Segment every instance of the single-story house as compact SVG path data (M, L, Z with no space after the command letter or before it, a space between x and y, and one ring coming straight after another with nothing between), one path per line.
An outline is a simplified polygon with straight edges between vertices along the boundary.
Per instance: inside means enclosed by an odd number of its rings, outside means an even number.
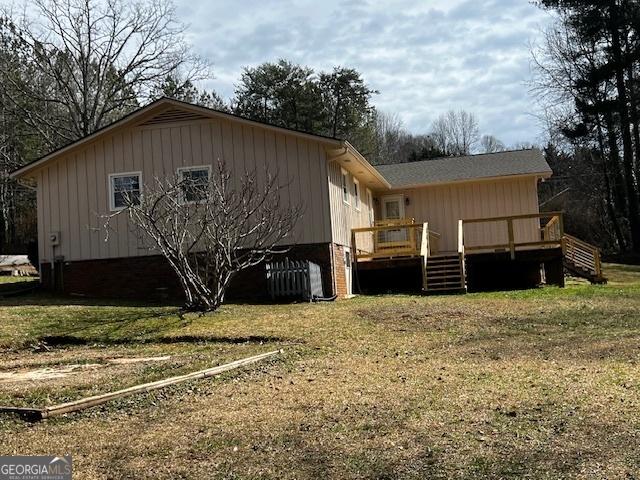
M222 158L230 170L240 173L270 167L287 177L285 204L304 206L304 215L296 227L288 257L309 260L321 265L325 294L344 297L359 289L392 287L392 273L407 268L420 272L419 287L425 290L465 288L470 280L477 286L485 276L483 264L501 265L505 276L519 275L521 258L535 267L522 275L540 282L540 264L547 266L547 280L558 281L558 269L562 270L564 236L560 213L539 214L536 184L552 174L539 150L523 150L373 167L348 141L291 130L163 97L94 133L18 169L11 176L36 185L40 269L43 285L66 293L96 296L143 297L172 294L178 286L175 277L163 258L148 250L148 243L128 227L126 217L117 217L107 241L101 217L122 207L122 189L144 193L144 185L154 179L199 170L206 176L214 162ZM262 271L257 269L237 277L231 292L258 295L266 289ZM480 259L472 268L471 256Z

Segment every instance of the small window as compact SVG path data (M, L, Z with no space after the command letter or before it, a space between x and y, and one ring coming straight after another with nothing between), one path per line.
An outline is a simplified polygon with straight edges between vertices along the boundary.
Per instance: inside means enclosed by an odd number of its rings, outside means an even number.
M348 172L342 168L341 173L342 173L341 177L342 187L343 197L343 201L348 204L349 204L349 199L348 178Z
M353 189L354 195L354 207L359 210L360 208L360 187L359 182L358 180L354 178L354 185Z
M141 185L141 172L131 172L125 173L112 174L109 176L110 180L110 207L112 211L121 210L130 205L137 205L140 203Z
M367 189L367 198L368 206L367 206L369 214L369 221L371 226L375 225L374 224L374 205L373 198L371 190Z
M182 201L185 203L198 203L203 201L206 199L209 181L210 171L210 166L199 166L197 167L187 167L178 169L178 173L182 188Z

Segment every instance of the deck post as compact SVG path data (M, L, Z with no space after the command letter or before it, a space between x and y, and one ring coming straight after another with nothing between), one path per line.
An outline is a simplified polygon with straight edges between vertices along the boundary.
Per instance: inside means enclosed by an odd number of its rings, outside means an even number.
M416 229L411 227L408 227L409 233L409 241L412 247L414 247L417 251L418 245L417 247Z
M461 279L461 288L466 291L466 261L465 256L464 233L464 220L459 219L458 224L458 252L460 265Z
M423 290L426 291L428 287L427 282L427 266L428 258L430 254L429 233L428 222L424 222L422 228L422 234L421 241L420 254L422 257L422 264L423 286Z
M600 251L596 250L594 255L595 265L596 276L601 278L602 274Z
M463 255L464 256L465 249L464 242L464 220L460 219L459 218L458 225L458 253Z
M557 215L559 226L559 230L561 246L563 254L564 255L566 255L566 241L564 233L563 213L559 212Z
M507 220L508 234L508 238L509 248L511 260L515 260L515 241L514 237L513 218L508 218Z
M351 237L351 246L352 256L353 262L357 262L358 255L357 251L356 242L356 233L352 230Z

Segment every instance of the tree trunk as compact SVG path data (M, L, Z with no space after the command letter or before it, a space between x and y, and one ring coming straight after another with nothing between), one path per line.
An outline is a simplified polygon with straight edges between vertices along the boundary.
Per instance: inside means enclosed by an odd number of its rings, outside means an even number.
M600 156L602 161L603 175L605 186L605 207L612 226L619 251L624 251L626 248L626 241L618 218L618 214L612 193L613 190L611 184L610 173L608 168L608 164L611 161L607 157L605 149L604 136L603 136L601 120L599 115L597 115L596 120L598 140L598 144L600 152Z
M628 202L629 221L631 233L631 246L634 252L640 252L640 207L634 179L633 150L630 127L627 92L625 82L625 75L621 48L619 26L619 16L617 3L614 1L610 7L610 28L612 40L612 50L615 68L616 87L618 91L619 114L623 148L623 167L625 175L625 185Z
M611 189L617 213L623 217L628 218L628 200L625 194L625 185L624 176L620 168L621 163L618 142L615 125L611 112L606 112L604 120L607 133L607 141L609 150L608 161L608 171L613 175L613 182Z
M332 137L335 138L337 137L337 132L338 120L339 112L341 105L341 96L339 91L336 97L336 104L333 117L333 122Z
M638 100L635 85L636 79L635 81L634 68L635 64L633 60L627 59L626 64L626 68L628 83L628 91L630 103L630 113L635 151L635 169L634 171L636 182L640 181L640 115L638 109ZM632 49L628 39L628 32L625 32L624 39L626 53L631 54Z

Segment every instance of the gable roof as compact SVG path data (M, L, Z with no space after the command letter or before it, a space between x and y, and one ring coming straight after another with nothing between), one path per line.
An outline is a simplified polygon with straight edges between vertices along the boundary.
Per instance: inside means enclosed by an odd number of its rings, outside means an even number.
M91 142L102 136L121 128L138 125L150 125L163 123L211 118L222 118L244 123L304 138L317 140L332 146L344 146L346 142L337 138L319 135L293 129L278 126L264 122L255 121L242 116L200 106L166 97L163 97L134 111L122 118L88 135L43 156L9 173L11 178L18 178L23 176L67 153Z
M546 178L553 174L541 151L537 149L520 150L454 157L446 157L422 161L396 164L376 165L375 167L393 188L402 188L444 183L510 176L535 175Z

